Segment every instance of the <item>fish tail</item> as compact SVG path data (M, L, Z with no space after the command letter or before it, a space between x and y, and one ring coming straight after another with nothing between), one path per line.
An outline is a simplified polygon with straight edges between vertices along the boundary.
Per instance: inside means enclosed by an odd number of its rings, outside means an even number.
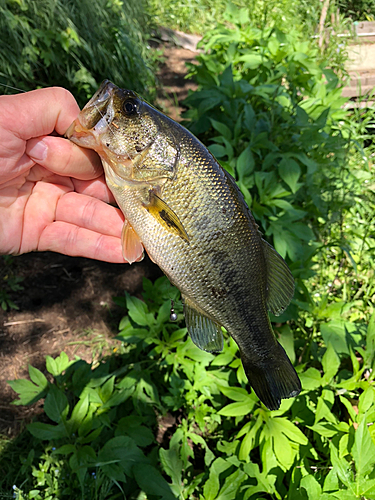
M248 359L243 354L241 356L244 369L250 384L259 398L269 410L276 410L280 408L281 399L283 399L297 396L301 390L301 384L297 374L286 353L282 346L278 342L275 346L275 352L264 361L255 363Z

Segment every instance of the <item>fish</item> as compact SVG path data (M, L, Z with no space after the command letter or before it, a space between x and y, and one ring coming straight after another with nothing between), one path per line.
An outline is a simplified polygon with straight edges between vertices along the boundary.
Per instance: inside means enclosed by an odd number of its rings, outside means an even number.
M125 217L121 238L124 258L129 262L140 260L145 249L151 260L159 266L168 278L181 292L186 326L192 340L199 348L209 352L220 352L223 348L223 326L238 345L242 362L249 384L259 398L269 410L278 410L283 399L297 396L301 390L300 380L285 351L276 338L269 319L268 310L277 316L286 309L294 293L294 279L285 261L269 243L265 241L234 179L218 162L205 146L188 130L145 101L133 91L121 89L106 79L64 135L79 146L95 150L101 158L107 184Z

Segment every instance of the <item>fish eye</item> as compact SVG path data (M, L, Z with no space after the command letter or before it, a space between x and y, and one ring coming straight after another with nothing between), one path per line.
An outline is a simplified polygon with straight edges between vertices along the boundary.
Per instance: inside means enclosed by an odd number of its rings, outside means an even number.
M124 112L128 115L132 115L136 113L137 111L137 105L136 101L132 99L129 99L124 102L123 107Z

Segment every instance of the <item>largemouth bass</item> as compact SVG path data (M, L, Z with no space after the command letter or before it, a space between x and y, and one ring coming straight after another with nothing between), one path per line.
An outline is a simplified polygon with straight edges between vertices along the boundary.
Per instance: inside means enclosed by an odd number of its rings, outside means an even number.
M250 384L261 401L271 410L279 409L281 399L298 395L301 389L300 381L284 350L275 338L267 311L278 315L287 307L294 293L294 280L288 267L280 255L262 238L257 225L235 181L219 164L203 144L186 129L150 105L130 90L123 90L108 81L104 82L67 131L66 136L77 145L95 150L101 157L107 183L126 219L122 234L124 259L132 262L140 258L144 248L152 260L157 263L172 283L181 291L187 329L194 343L200 348L210 352L220 351L223 347L222 326L228 331L239 347L243 366Z

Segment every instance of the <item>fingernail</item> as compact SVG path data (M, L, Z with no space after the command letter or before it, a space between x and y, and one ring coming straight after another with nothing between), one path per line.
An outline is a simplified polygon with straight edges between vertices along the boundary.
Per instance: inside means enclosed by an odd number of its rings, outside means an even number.
M38 142L27 151L28 156L32 157L32 159L40 161L45 159L47 155L47 146L42 140Z

